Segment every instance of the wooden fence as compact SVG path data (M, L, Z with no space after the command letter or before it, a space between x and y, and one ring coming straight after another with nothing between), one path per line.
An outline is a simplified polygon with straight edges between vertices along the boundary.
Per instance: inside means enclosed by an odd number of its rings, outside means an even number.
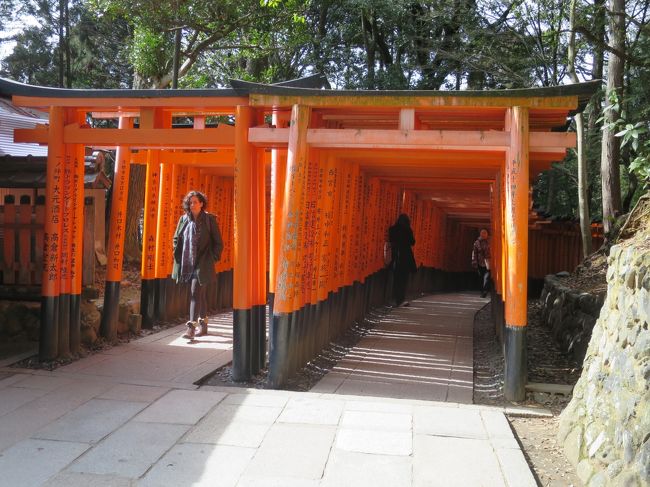
M542 278L547 275L563 271L571 272L582 262L583 257L580 228L578 224L573 222L558 222L545 221L539 222L530 229L529 234L528 256L529 264L529 278ZM603 243L602 224L592 224L592 247L595 252Z
M4 194L4 203L0 208L0 298L6 298L32 300L40 297L43 268L43 249L45 206L45 195L39 195L34 198L34 191L27 190L30 194L23 194L18 197L18 202L15 194ZM91 245L84 245L82 285L92 285L94 280L95 257L94 252L94 229L95 217L84 218L84 243L88 242ZM85 214L94 216L94 198L86 197L85 202Z

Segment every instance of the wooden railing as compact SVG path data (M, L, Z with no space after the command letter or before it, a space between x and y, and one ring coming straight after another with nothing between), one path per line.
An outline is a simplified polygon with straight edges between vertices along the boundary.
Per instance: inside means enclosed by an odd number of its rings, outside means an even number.
M4 200L4 205L0 207L0 239L2 251L0 262L0 283L4 286L40 286L42 277L43 255L43 232L45 208L45 196L38 196L34 203L31 195L21 195L17 205L15 195L5 195Z

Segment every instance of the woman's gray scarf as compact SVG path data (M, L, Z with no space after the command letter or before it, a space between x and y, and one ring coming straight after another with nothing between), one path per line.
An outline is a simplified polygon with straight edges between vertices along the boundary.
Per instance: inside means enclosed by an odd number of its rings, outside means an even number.
M199 243L201 227L203 212L201 212L195 221L190 214L188 216L189 220L183 232L183 248L180 273L181 282L189 282L191 279L197 263L198 243Z

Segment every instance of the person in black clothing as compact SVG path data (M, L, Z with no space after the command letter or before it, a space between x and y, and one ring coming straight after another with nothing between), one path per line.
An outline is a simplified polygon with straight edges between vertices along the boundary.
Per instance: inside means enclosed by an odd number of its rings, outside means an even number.
M393 273L393 295L396 307L403 305L408 307L409 303L405 301L405 297L409 274L417 272L417 268L412 248L415 243L413 232L410 226L410 218L405 214L400 214L395 224L389 228L389 240L391 245L392 259L391 266Z
M481 297L486 297L489 291L490 285L490 247L488 239L489 234L487 229L483 228L480 232L479 238L474 242L472 254L472 265L474 269L478 271L481 287Z

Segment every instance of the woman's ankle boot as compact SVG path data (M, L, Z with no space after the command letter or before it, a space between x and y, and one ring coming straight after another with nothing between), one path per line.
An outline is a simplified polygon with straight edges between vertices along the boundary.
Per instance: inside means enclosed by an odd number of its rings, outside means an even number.
M187 327L187 331L182 337L190 340L194 338L195 334L196 322L192 321L188 321L186 324Z
M199 329L195 336L199 337L208 335L208 324L207 319L203 319L201 317L198 321Z

